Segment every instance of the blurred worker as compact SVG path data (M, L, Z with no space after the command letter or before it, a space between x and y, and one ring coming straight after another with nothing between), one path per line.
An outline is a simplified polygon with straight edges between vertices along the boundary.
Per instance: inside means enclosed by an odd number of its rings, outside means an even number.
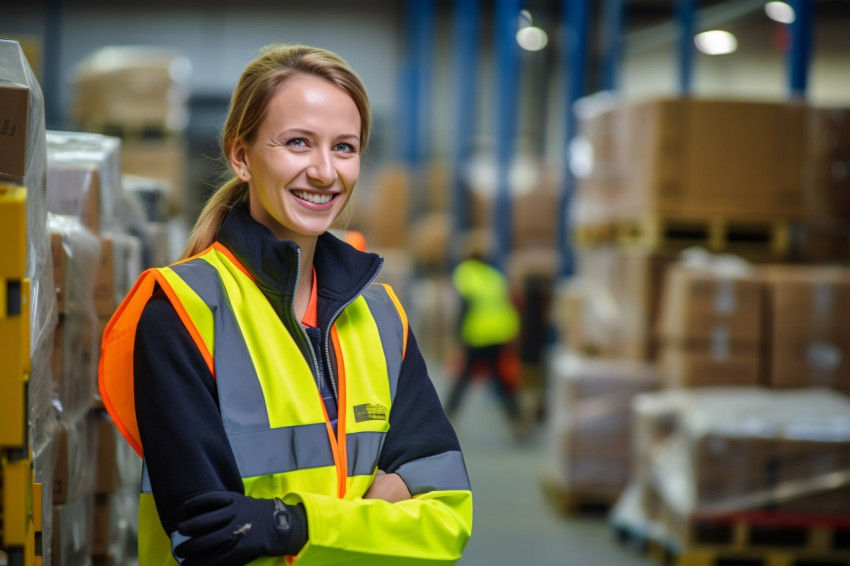
M510 347L519 333L520 321L518 313L511 299L507 281L503 273L485 261L486 248L485 239L479 234L472 234L468 245L467 258L454 269L452 279L461 299L460 336L464 349L464 363L446 402L446 411L450 419L454 419L471 379L483 370L494 387L515 435L522 434L522 422L515 377L511 372L513 351Z
M139 563L145 565L219 566L253 564L341 564L352 566L453 565L461 556L472 529L472 495L457 437L445 414L399 300L388 285L372 284L384 261L378 254L360 252L328 232L351 198L369 134L370 109L365 87L348 65L331 51L296 45L271 46L245 68L234 91L222 134L222 151L234 174L210 199L195 225L182 262L143 273L104 331L99 386L105 404L122 434L145 460L139 514Z

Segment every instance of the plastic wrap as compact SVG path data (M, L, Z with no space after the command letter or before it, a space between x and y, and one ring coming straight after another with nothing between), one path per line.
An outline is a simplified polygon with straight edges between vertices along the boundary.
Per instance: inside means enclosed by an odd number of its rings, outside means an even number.
M48 205L50 213L79 215L84 224L96 234L122 230L116 218L118 194L121 189L121 142L119 138L90 133L47 131L47 163Z
M833 391L816 388L783 392L752 388L682 390L642 395L635 399L636 449L644 460L637 468L636 479L646 481L659 496L664 506L677 516L686 517L693 513L719 513L788 507L800 512L815 514L829 513L832 507L823 507L821 496L831 494L837 509L850 510L850 480L850 399Z
M626 486L630 475L631 461L631 424L630 407L635 396L655 389L659 381L653 365L625 361L581 357L566 353L554 355L550 363L550 386L547 428L551 446L547 452L553 460L550 464L551 470L562 487L573 493L593 493L615 495Z
M95 279L101 252L101 242L75 218L50 214L48 220L51 238L58 302L59 322L56 328L53 356L53 377L57 394L57 405L62 420L73 420L80 414L90 409L96 392L97 361L99 338L97 334L98 325L94 304Z
M27 90L28 114L26 120L26 138L22 141L25 148L22 174L19 181L1 174L7 180L27 186L27 258L26 275L30 280L30 341L31 369L28 388L30 433L36 481L50 486L49 472L52 468L52 438L55 428L55 417L52 405L52 385L50 359L56 316L56 301L50 257L50 248L46 225L46 158L44 104L41 88L17 41L0 39L0 88L10 87ZM52 522L50 513L51 499L49 490L45 490L43 497L43 513L42 536L44 541L50 541ZM50 564L50 548L43 548L45 564Z

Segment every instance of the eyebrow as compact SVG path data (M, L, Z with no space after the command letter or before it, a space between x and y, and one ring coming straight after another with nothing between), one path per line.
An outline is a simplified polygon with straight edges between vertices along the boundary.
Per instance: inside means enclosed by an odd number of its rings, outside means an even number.
M282 138L287 138L294 135L315 136L315 132L309 129L297 128L290 128L276 135L274 139L278 140ZM360 137L354 134L341 134L334 139L355 140L359 142Z

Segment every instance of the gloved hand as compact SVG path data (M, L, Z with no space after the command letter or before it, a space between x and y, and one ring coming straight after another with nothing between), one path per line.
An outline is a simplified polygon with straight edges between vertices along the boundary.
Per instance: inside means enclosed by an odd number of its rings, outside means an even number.
M276 508L275 499L256 499L235 492L223 491L212 491L193 497L185 505L190 518L180 523L176 534L178 538L189 537L173 549L173 553L183 566L212 566L243 565L261 556L279 556L297 554L306 542L307 535L306 514L302 506L288 506L278 503L282 513L275 514Z

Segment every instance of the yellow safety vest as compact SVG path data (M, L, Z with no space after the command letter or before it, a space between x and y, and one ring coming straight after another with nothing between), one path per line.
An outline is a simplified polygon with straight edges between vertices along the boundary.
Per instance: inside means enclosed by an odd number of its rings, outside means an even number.
M390 287L373 284L342 310L328 333L337 355L339 416L336 436L332 430L310 364L253 279L225 247L218 243L188 261L144 273L117 311L104 333L100 372L102 396L120 431L142 456L132 397L132 363L132 348L137 322L157 282L164 290L205 359L217 383L222 421L248 496L259 498L281 497L287 504L302 503L306 508L327 506L325 499L358 501L372 483L383 442L389 427L389 416L407 341L407 317ZM440 493L451 498L454 490L467 495L458 500L461 515L471 530L471 496L460 452L449 452L432 461L412 464L412 476L430 471L429 484L411 492L427 499ZM139 556L141 565L175 565L171 543L160 522L144 469L139 512ZM298 564L333 564L333 554L321 541L340 534L315 532L311 521L310 540L298 556ZM251 564L281 564L281 557L260 558ZM454 563L469 535L462 537L456 558L425 563ZM381 563L364 557L364 563ZM387 564L405 563L391 559Z

